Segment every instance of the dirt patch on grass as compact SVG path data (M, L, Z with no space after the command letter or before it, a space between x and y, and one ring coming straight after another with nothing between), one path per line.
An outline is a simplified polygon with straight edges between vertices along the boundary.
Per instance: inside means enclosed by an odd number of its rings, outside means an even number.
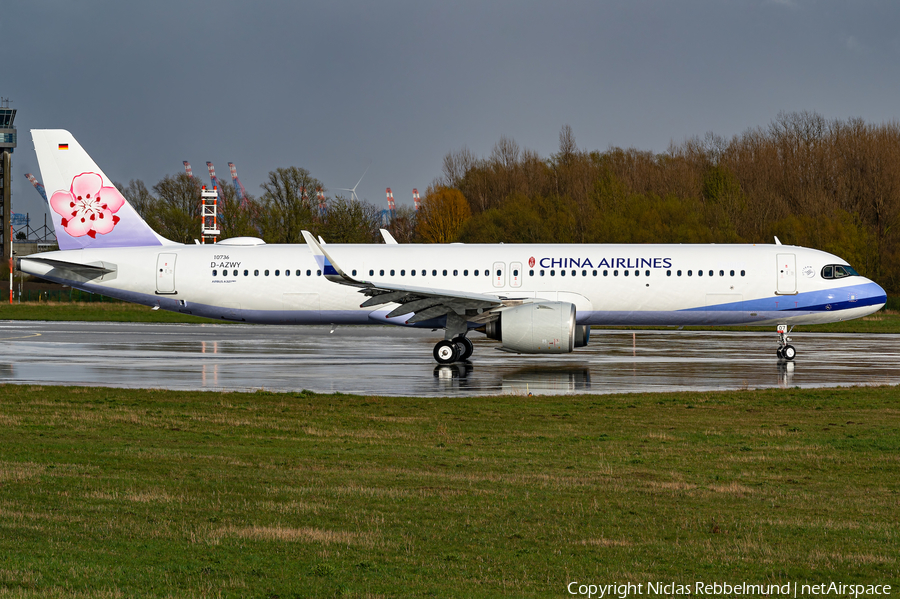
M296 528L281 526L256 526L240 527L230 526L213 532L213 537L232 536L253 540L295 542L324 544L328 545L337 544L370 547L374 546L374 536L369 533L356 533L307 527Z

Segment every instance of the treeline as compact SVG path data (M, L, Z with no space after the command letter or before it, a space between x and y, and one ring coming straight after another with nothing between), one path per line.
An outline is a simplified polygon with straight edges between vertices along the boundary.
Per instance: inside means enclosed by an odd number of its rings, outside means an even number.
M271 171L259 197L248 194L243 199L231 184L220 181L217 211L217 226L221 232L219 239L243 236L260 237L268 243L305 243L301 233L304 229L321 236L331 243L377 243L381 241L380 228L387 228L398 241L407 243L416 240L414 211L410 208L398 208L389 224L382 223L382 210L367 202L338 197L326 196L321 207L317 192L325 187L304 168L288 167ZM128 201L152 228L168 239L183 243L191 243L200 236L200 205L201 181L183 173L164 177L149 190L141 180L131 180L128 185L116 184Z
M477 157L466 149L445 156L442 176L433 184L460 191L473 213L459 228L459 242L559 243L772 243L776 234L783 243L818 248L843 257L861 272L894 291L900 287L900 123L873 125L858 119L829 121L815 113L781 113L768 127L751 129L728 140L713 134L672 146L663 154L616 148L603 152L578 149L570 126L562 127L558 152L547 159L520 147L511 139L501 138L489 157Z
M379 228L386 227L399 242L527 243L771 243L777 235L783 243L818 248L845 258L858 270L892 291L900 291L900 123L873 125L858 119L828 121L816 113L781 113L769 126L751 129L728 140L713 134L688 140L660 154L616 147L603 152L578 149L570 126L561 130L558 152L548 158L518 146L514 140L502 137L488 157L479 157L466 149L446 154L441 175L429 186L418 213L407 207L399 207L388 224L382 222L382 210L367 202L326 196L326 210L320 210L317 189L325 187L305 169L294 167L271 170L260 195L241 199L231 184L222 184L218 214L221 237L259 236L269 243L304 243L300 231L306 229L332 243L381 243ZM168 176L148 190L140 180L118 187L155 230L172 240L188 243L199 236L199 180L183 174Z

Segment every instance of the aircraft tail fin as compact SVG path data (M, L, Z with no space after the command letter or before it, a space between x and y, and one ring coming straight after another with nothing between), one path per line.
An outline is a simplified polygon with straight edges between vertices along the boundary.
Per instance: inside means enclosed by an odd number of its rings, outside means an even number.
M48 201L60 250L87 248L154 246L174 243L156 234L133 208L70 133L64 130L31 130L32 137L43 181L49 197Z

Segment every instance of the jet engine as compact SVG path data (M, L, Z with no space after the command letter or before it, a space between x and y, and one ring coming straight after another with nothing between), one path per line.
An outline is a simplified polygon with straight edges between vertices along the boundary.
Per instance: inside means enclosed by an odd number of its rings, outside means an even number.
M525 304L503 310L499 313L499 319L487 324L484 331L489 338L500 341L502 345L501 349L512 352L534 354L557 353L571 353L576 345L576 336L586 344L589 333L585 334L575 323L576 309L573 304L565 302L546 302Z

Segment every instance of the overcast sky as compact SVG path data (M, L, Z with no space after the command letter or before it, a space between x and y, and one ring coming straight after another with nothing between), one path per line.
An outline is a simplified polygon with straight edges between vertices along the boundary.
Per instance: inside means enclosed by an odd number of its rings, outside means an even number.
M168 174L180 173L185 159L206 179L205 161L213 161L219 176L228 179L227 162L233 161L246 188L255 195L270 169L294 165L306 168L331 190L352 186L368 166L369 170L358 189L359 197L383 205L387 186L399 203L411 204L411 188L423 190L440 173L443 155L464 146L486 156L502 134L546 156L557 150L560 127L571 124L579 148L606 150L613 145L663 152L671 142L712 131L727 137L770 122L781 111L817 111L828 119L860 117L876 124L900 118L900 2L784 0L528 2L332 2L261 1L251 2L6 0L0 8L0 31L4 60L0 77L0 96L12 98L20 142L13 156L13 210L42 220L42 202L22 173L38 173L29 128L68 128L111 179L121 182L141 178L149 187Z

